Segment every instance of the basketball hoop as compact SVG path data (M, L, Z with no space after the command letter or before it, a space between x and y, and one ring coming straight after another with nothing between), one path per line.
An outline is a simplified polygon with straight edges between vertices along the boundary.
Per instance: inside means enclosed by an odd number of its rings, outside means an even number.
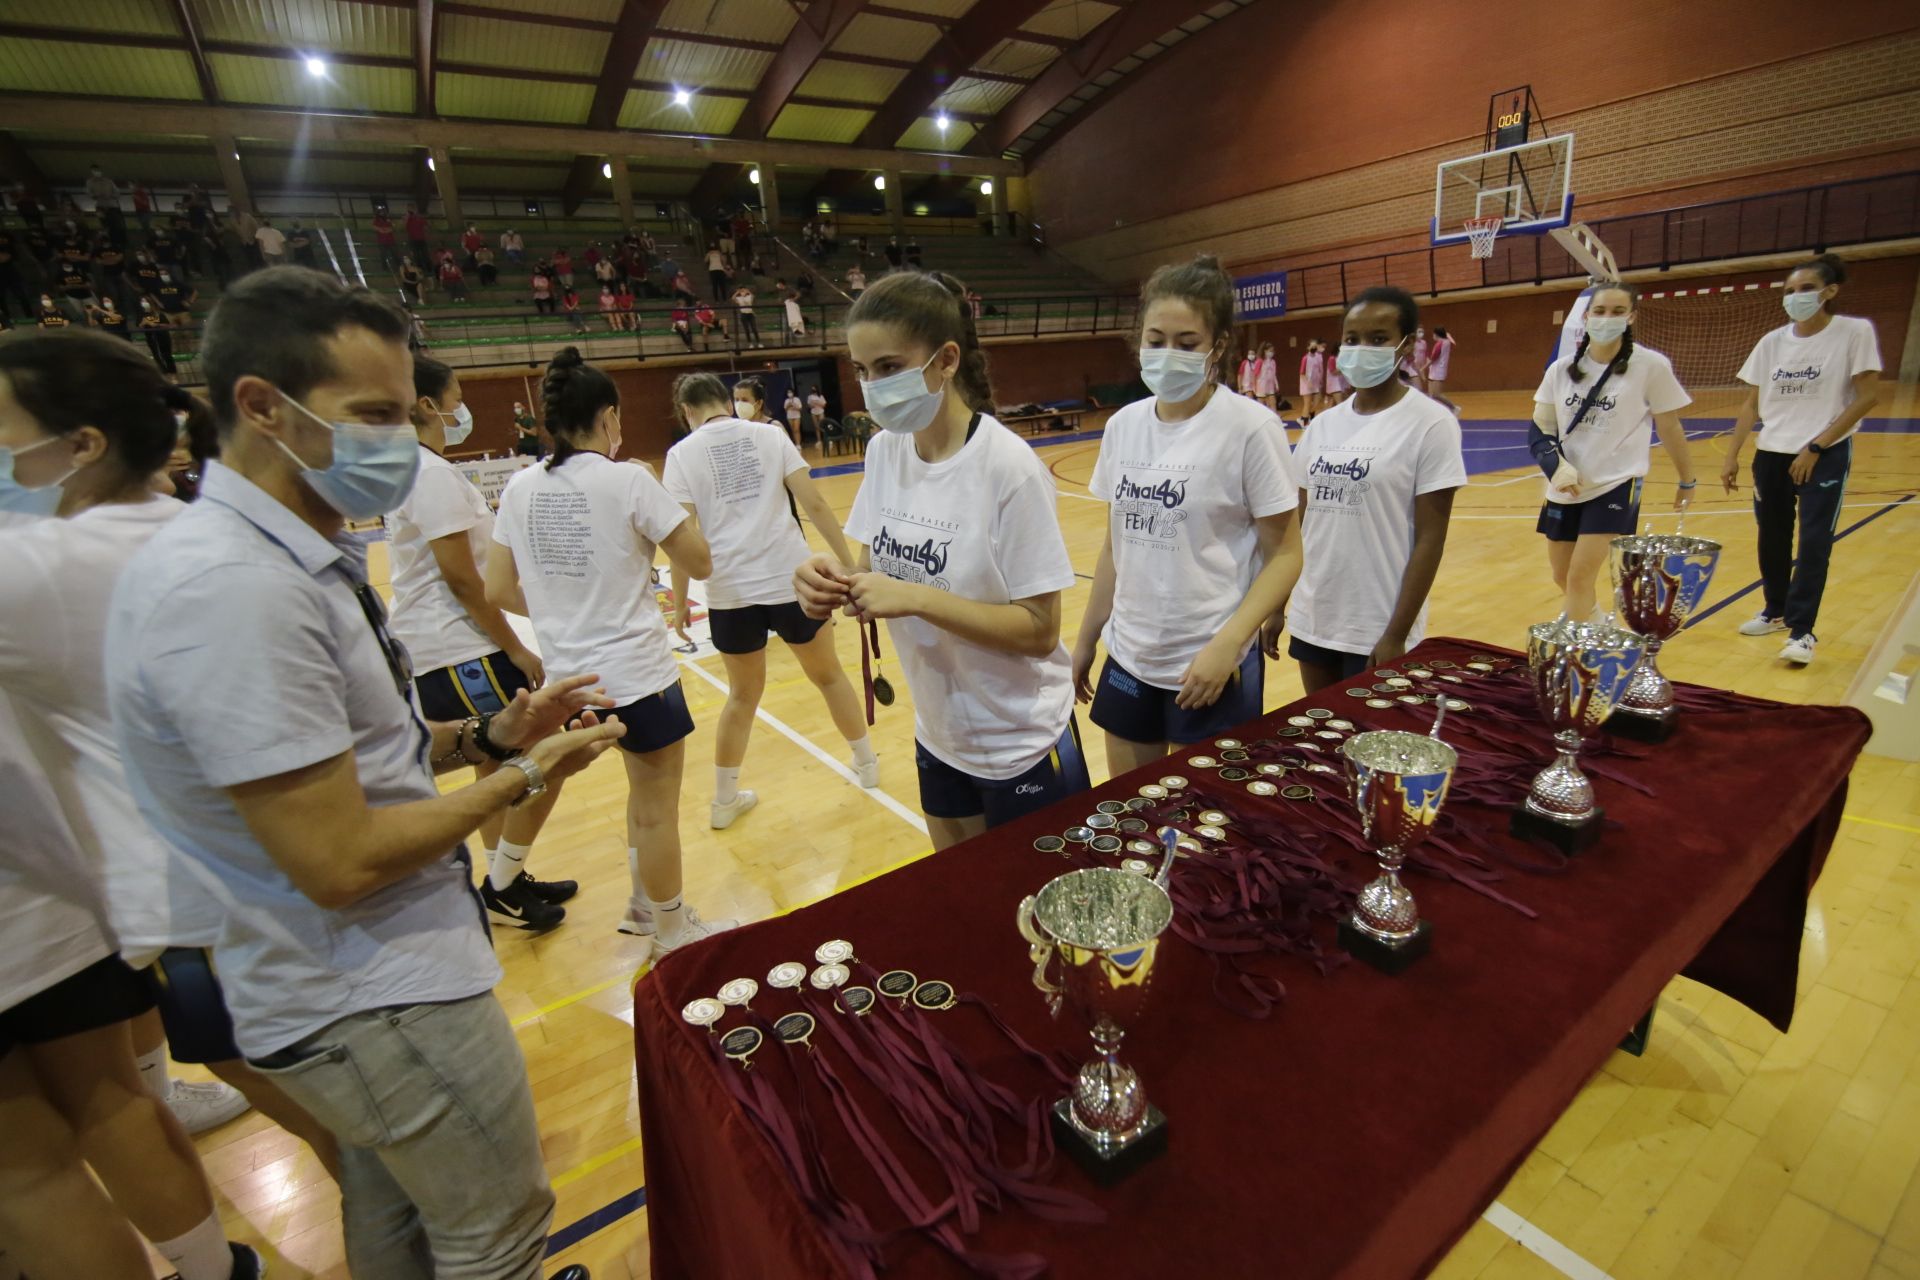
M1462 224L1469 238L1473 259L1490 259L1498 235L1505 222L1503 215L1469 217Z

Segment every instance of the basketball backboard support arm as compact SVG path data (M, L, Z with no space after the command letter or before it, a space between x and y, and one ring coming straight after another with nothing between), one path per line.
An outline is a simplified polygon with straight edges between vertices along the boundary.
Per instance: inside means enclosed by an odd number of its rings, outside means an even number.
M1585 268L1590 278L1595 281L1620 279L1616 258L1597 233L1586 224L1576 222L1568 226L1550 229L1550 234L1575 261Z

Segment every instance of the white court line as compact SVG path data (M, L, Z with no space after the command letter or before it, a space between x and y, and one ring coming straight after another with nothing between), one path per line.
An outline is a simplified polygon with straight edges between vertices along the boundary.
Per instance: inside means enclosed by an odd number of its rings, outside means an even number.
M1483 1214L1484 1220L1572 1280L1612 1280L1606 1272L1578 1255L1561 1243L1496 1200Z
M756 709L755 716L798 746L873 800L925 835L928 829L922 816L904 806L880 788L869 789L860 787L857 777L850 768L821 749L809 739L761 707ZM694 661L676 653L676 661L725 695L730 692L728 685Z

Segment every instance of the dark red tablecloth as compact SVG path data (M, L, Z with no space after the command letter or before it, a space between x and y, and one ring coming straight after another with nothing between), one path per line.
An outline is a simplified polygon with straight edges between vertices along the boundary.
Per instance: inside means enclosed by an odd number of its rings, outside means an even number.
M1235 1015L1212 996L1213 962L1177 939L1165 946L1150 1018L1128 1036L1124 1052L1171 1123L1168 1152L1117 1187L1098 1190L1062 1157L1051 1181L1088 1195L1109 1214L1103 1226L1060 1226L1015 1210L990 1215L974 1243L987 1252L1038 1251L1060 1278L1165 1275L1389 1278L1421 1274L1445 1253L1672 977L1683 971L1740 999L1783 1027L1791 1014L1805 900L1838 825L1850 768L1869 731L1858 711L1713 696L1688 712L1673 739L1616 764L1657 794L1595 780L1616 828L1559 874L1529 874L1517 864L1551 862L1507 838L1505 809L1450 800L1449 806L1516 856L1496 886L1537 918L1430 875L1410 879L1435 934L1431 953L1398 978L1352 963L1322 977L1303 959L1274 960L1288 994L1263 1021ZM1177 766L1160 764L788 916L744 928L670 958L635 987L635 1033L655 1280L840 1276L843 1267L774 1155L732 1099L703 1033L679 1018L685 1002L790 959L811 963L818 943L842 937L873 967L904 967L984 997L1028 1041L1087 1057L1083 1031L1048 1019L1013 919L1017 902L1067 867L1030 844ZM1029 1097L1057 1092L971 1008L933 1015L985 1072ZM833 1175L881 1228L901 1221L811 1080L806 1080ZM1311 704L1372 727L1424 728L1424 723L1327 689L1234 734L1251 741ZM959 1276L967 1273L923 1237L904 1234L887 1249L888 1276ZM1415 653L1426 662L1503 649L1436 638ZM1450 717L1445 736L1466 755L1476 750L1476 712ZM789 1090L807 1063L774 1058L758 1065ZM895 1127L896 1146L931 1187L935 1169ZM754 1009L777 1018L794 997L762 987ZM1358 885L1369 864L1341 850L1338 862Z

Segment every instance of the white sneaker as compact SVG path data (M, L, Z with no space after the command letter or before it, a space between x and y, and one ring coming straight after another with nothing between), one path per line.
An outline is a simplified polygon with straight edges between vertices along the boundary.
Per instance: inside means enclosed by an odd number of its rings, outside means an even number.
M1815 657L1816 638L1810 633L1803 636L1792 639L1784 646L1779 655L1780 659L1803 666L1808 665Z
M172 1079L166 1100L170 1110L191 1135L198 1135L225 1124L250 1110L252 1104L237 1090L222 1082L194 1083Z
M879 785L879 763L876 759L868 763L853 762L852 767L860 786L865 789L876 789Z
M1769 617L1763 611L1737 628L1740 634L1747 636L1762 636L1786 630L1786 624L1783 618Z
M740 789L732 801L723 804L717 801L710 803L710 825L713 830L725 830L739 817L755 807L757 803L757 793L751 790Z
M685 909L686 918L683 927L677 939L670 943L656 933L654 937L653 952L656 959L682 947L709 937L738 927L739 921L730 919L705 922L692 907Z
M623 919L617 927L618 932L635 936L652 936L655 931L651 910L641 897L631 896Z

